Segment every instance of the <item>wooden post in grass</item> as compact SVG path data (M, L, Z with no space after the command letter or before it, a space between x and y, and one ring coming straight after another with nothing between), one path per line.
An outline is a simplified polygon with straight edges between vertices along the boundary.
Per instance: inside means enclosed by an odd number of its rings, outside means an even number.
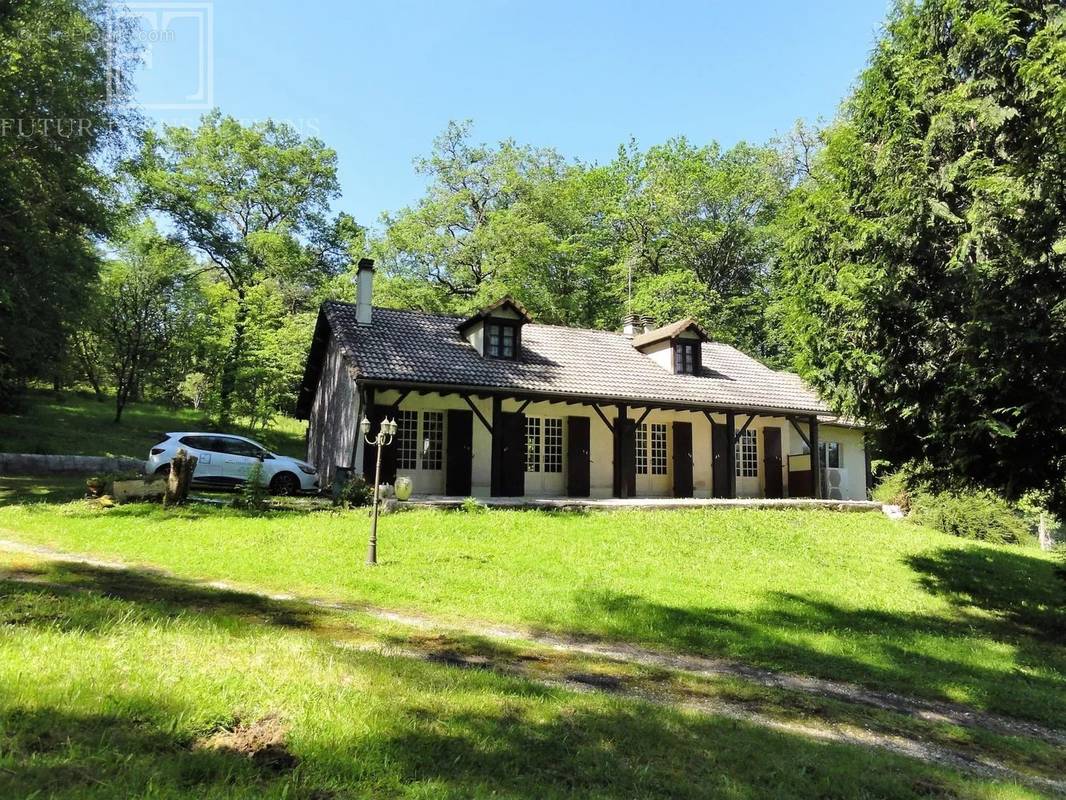
M179 449L175 456L170 463L170 470L164 495L164 506L177 505L186 501L192 477L198 461L197 457L191 456L183 449Z
M1039 544L1042 550L1049 551L1055 549L1056 544L1054 535L1050 528L1048 520L1048 515L1046 511L1040 511L1039 524L1038 532Z

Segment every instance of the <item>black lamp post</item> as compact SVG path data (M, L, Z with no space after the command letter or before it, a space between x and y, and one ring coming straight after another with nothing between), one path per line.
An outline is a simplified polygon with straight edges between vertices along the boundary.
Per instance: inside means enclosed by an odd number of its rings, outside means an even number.
M378 434L372 439L369 435L371 423L365 416L359 425L366 444L377 447L375 476L373 492L372 521L367 561L367 565L376 565L377 533L377 528L379 509L379 495L382 448L391 444L397 430L397 424L395 420L383 419L380 424Z

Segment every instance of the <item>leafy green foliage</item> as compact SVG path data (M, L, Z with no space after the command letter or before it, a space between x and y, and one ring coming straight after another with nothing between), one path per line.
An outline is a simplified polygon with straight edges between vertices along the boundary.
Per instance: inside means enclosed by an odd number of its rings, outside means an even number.
M252 511L263 511L267 509L269 502L269 493L263 477L263 466L261 461L253 465L246 480L242 483L232 501L233 507Z
M359 474L353 474L345 482L339 494L338 502L345 507L362 507L371 505L373 496L373 487Z
M716 144L698 147L681 138L641 152L634 143L620 149L616 158L604 166L567 162L556 151L521 146L508 139L495 147L472 144L470 125L452 123L418 167L431 181L425 197L414 206L384 217L387 232L375 250L385 269L382 297L389 303L433 310L467 311L509 293L520 298L540 321L616 329L626 308L632 279L634 311L655 315L662 322L693 315L719 338L772 358L766 313L775 239L774 216L789 186L790 172L776 150L740 144L724 153Z
M320 290L363 249L363 230L345 213L329 219L329 202L339 194L335 153L316 138L303 138L288 125L271 121L247 125L216 111L204 116L198 128L174 127L146 134L140 156L128 165L140 203L167 216L176 228L179 240L202 258L204 272L214 276L219 288L206 290L204 323L211 333L194 371L212 374L217 391L215 407L221 424L228 423L236 409L263 421L279 407L274 398L280 384L294 383L292 341L310 330L306 317L276 340L271 337L279 318L317 308Z
M988 487L1014 500L1030 490L1046 490L1052 508L1066 509L1066 238L1066 14L1061 4L998 0L930 0L899 4L841 120L827 130L809 176L792 195L780 223L783 233L781 317L797 349L799 370L843 410L856 414L880 431L880 445L887 458L922 465L923 477L942 487L960 483Z
M113 219L110 184L103 170L137 120L120 106L128 86L124 69L130 56L128 29L110 17L109 5L101 0L27 0L0 8L0 243L0 407L12 406L30 378L53 375L59 368L68 334L86 300L100 264L92 239L107 234Z
M943 532L964 538L1001 544L1020 544L1030 542L1032 538L1027 524L1019 512L990 491L944 492L917 491L910 494L910 509L916 521Z

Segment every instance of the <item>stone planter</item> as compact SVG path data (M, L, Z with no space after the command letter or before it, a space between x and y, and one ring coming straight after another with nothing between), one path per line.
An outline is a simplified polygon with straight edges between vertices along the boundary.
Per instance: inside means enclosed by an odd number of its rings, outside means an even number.
M401 501L405 501L409 499L413 490L413 484L410 478L406 477L399 477L395 480L394 490L396 498Z

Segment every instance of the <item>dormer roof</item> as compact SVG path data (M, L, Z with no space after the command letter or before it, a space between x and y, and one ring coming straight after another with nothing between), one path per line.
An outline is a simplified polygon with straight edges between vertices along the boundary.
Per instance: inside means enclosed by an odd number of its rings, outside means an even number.
M520 303L509 296L505 296L495 302L481 309L459 323L456 327L461 333L473 325L507 310L514 312L523 323L530 323L534 321L527 309Z
M694 320L689 317L633 337L632 344L634 348L639 349L661 341L673 339L686 332L692 332L696 333L700 341L707 342L711 340L707 332Z

